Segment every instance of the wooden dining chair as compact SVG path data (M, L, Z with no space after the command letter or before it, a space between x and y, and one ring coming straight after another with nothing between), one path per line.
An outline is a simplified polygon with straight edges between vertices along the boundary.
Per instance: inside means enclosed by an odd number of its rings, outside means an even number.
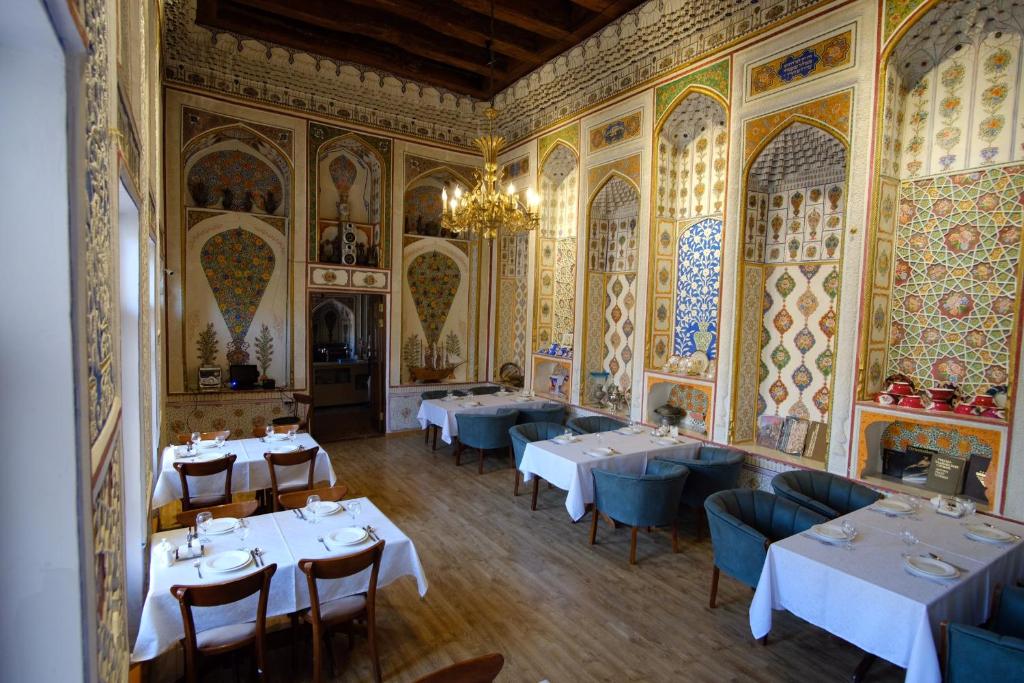
M480 657L456 663L416 679L413 683L492 683L500 672L504 664L504 657L499 653L492 653Z
M181 503L183 512L197 508L230 503L232 494L232 478L233 468L237 455L229 454L223 457L208 461L196 462L177 461L173 463L173 467L178 473L180 478L182 493ZM206 477L215 476L223 472L225 480L223 494L205 494L197 496L191 496L188 481L188 477Z
M238 518L249 517L256 513L259 503L255 500L244 501L200 508L195 508L177 513L176 520L180 526L195 526L197 515L203 512L211 512L214 518L231 517Z
M323 683L322 668L323 646L330 648L330 636L335 628L346 624L350 640L352 632L351 628L356 619L365 619L375 682L379 683L382 679L379 657L377 650L375 624L375 600L378 578L385 542L379 541L367 549L352 555L317 560L303 559L298 562L299 569L306 575L311 607L299 615L300 619L312 626L313 656L313 683ZM358 574L371 567L367 593L342 597L320 604L317 580L338 580Z
M307 500L310 495L318 495L323 502L336 502L342 500L348 492L348 487L343 484L337 484L330 487L326 487L307 489L285 493L278 495L278 500L279 508L285 510L305 507Z
M316 458L319 451L318 445L311 448L299 450L294 452L280 453L267 452L263 454L268 466L271 483L271 489L274 511L280 510L278 499L280 494L299 490L313 489L314 480L314 471ZM299 466L304 464L308 465L308 474L305 482L291 486L283 487L279 485L277 477L277 467L284 467Z
M300 431L300 427L298 423L287 424L272 425L274 434L285 434L294 433ZM266 425L254 427L252 432L253 438L263 438L266 434Z
M296 415L299 419L299 425L300 431L305 431L310 434L314 433L312 428L314 412L313 407L313 399L310 394L300 393L293 393L292 397L296 404ZM302 406L301 410L298 406Z
M231 431L229 430L219 430L217 431L208 431L200 432L200 438L203 440L213 440L221 436L226 440L230 437ZM176 437L179 445L188 445L191 441L191 434L180 433Z
M262 681L265 668L264 659L267 604L271 579L277 568L277 564L270 564L258 571L234 580L204 585L173 585L169 591L179 601L184 627L183 645L185 658L185 671L187 683L197 683L200 658L235 651L248 646L254 647L257 678ZM258 592L259 596L255 621L221 626L196 632L192 611L193 607L219 607L237 602Z

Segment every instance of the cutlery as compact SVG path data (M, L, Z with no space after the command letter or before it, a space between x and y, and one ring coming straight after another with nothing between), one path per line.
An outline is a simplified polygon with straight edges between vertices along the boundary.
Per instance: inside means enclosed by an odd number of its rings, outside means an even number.
M293 512L294 516L299 517L298 513L299 512L295 509L290 510Z
M364 527L371 539L375 541L379 541L380 540L375 531L373 527L369 525Z
M193 563L193 567L197 570L198 577L201 581L203 578L201 570L201 564L198 560Z
M261 548L255 546L254 551L258 561L259 566L261 567L265 566L265 562L262 556L264 552Z
M296 509L296 513L297 511L299 517L304 521L308 521L304 515L301 509L297 508Z
M317 540L323 544L326 550L327 549L330 553L330 549L329 547L324 540L323 536L318 536Z
M983 522L983 525L990 528L998 530L1005 531L987 522ZM1017 540L1021 540L1021 537L1011 532L1005 532Z
M968 572L969 570L951 563L934 553L928 551L927 555L933 559L948 564L955 569L962 573Z
M252 560L256 567L260 567L259 561L257 557L254 549L251 549L248 551Z
M187 539L187 545L190 550L192 546L192 541L194 536L192 531L192 527L191 524L188 528Z

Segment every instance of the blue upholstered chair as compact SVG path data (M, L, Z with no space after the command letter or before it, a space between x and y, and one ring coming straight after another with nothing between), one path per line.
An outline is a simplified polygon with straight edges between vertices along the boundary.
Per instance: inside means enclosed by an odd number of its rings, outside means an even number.
M550 439L564 433L565 429L563 424L552 422L528 422L513 426L509 430L515 461L514 497L518 495L518 489L522 473L520 467L527 444L534 441ZM540 477L534 476L533 480L531 510L536 510L536 506Z
M501 387L497 386L482 386L478 387L474 387L469 389L469 393L472 395L483 395L494 394L500 391Z
M440 426L429 423L425 430L425 446L428 442L432 433L433 435L433 450L436 450L437 444L437 435L440 430ZM428 400L444 398L448 393L444 390L433 390L429 391L425 391L421 393L421 400Z
M576 433L581 434L594 433L606 431L613 431L628 426L626 422L602 415L592 415L594 416L577 417L569 418L566 423L566 426Z
M518 414L518 410L502 410L493 414L469 413L456 413L455 417L458 428L458 438L459 442L455 452L457 466L461 465L461 452L466 447L478 449L479 454L479 474L483 473L484 451L489 450L502 449L508 452L511 446L509 431L515 424Z
M1024 587L1005 588L999 596L989 623L984 628L961 624L945 624L945 669L944 682L949 683L986 683L1004 680L1018 680L1024 670Z
M518 424L537 422L547 422L558 423L559 425L564 424L566 408L562 403L544 403L541 407L537 408L520 409L518 420Z
M681 505L695 510L698 517L698 536L701 535L705 526L704 503L708 496L719 491L738 488L744 457L744 452L732 448L710 445L702 445L699 450L695 459L667 456L662 459L686 465L690 471L681 499Z
M655 459L647 463L645 474L639 476L629 475L598 469L592 470L594 481L594 507L590 538L591 546L596 540L599 512L605 514L613 520L631 526L630 564L636 564L636 551L638 527L672 526L672 552L678 552L677 528L677 515L679 500L689 472L686 466L662 460Z
M704 502L709 524L713 548L714 562L709 607L715 607L720 570L751 587L757 586L770 543L805 531L814 525L828 521L825 517L809 509L765 491L745 489L732 489L711 494Z
M771 485L776 494L827 517L833 519L872 504L881 497L880 493L843 477L822 471L795 470L778 474L772 480Z

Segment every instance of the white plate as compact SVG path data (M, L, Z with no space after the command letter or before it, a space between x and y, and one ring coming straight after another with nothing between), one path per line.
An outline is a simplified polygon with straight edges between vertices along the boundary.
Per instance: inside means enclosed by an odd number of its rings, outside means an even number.
M238 519L231 517L213 518L207 525L205 533L213 535L217 535L229 533L238 527L239 523Z
M355 545L363 542L368 538L368 534L366 530L358 527L345 527L336 530L327 535L326 538L331 544L343 546Z
M527 397L518 397L513 399L514 402L519 403L523 403L530 402L533 400Z
M213 572L221 573L234 571L243 568L253 561L249 552L238 550L232 550L215 554L203 560L203 566L207 569Z
M589 449L584 451L584 453L590 456L595 457L606 457L610 456L614 453L613 449L606 447L599 447L597 448Z
M945 562L930 557L913 555L905 557L905 566L913 573L928 578L950 579L955 578L959 575L959 571L951 565Z
M670 437L656 437L654 440L657 444L665 446L676 445L680 443L677 439Z
M1012 541L1016 538L1014 535L999 528L978 524L967 525L967 536L975 540L992 543L1004 543Z
M811 527L808 531L809 534L821 540L831 543L843 542L851 540L849 536L840 526L833 524L819 524Z
M286 433L278 433L276 432L266 436L266 439L272 441L283 441L288 439L289 435Z
M688 363L695 374L702 375L707 371L710 362L707 354L701 351L697 351L689 356Z
M616 430L616 432L620 434L627 435L633 435L640 434L641 430L637 428L624 427Z
M187 455L180 455L175 458L177 459L192 462L206 462L216 460L225 457L226 453L224 452L212 452L208 451L206 452L198 453L192 456Z
M462 404L463 407L477 407L483 405L478 401L467 401Z
M907 515L913 513L913 507L904 501L891 498L885 498L874 503L872 507L886 514L895 515Z
M218 447L220 445L216 440L210 439L205 440L200 440L197 444L198 448L203 449L209 449Z
M558 436L552 439L557 444L565 445L577 442L579 439L575 437Z
M511 392L503 391L499 391L494 394L494 395L504 397L511 395Z
M288 453L297 451L301 448L299 444L281 444L283 445L273 447L269 452L274 453Z
M320 501L317 509L319 516L328 516L336 513L342 509L341 503L333 501Z

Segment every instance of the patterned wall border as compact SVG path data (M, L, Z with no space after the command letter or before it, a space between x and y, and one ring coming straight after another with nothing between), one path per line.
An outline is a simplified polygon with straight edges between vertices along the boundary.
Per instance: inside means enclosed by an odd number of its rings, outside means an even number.
M744 123L744 169L750 162L777 133L792 122L801 120L817 125L832 134L849 147L851 116L853 101L853 89L848 89L749 120Z
M312 288L345 289L352 289L379 292L385 292L390 291L390 282L391 274L390 270L375 270L316 264L308 264L307 287Z
M561 142L565 144L579 157L580 149L580 126L579 121L542 136L538 142L538 158L541 160L538 164L538 174L541 170L548 153L553 149L556 143Z
M890 40L904 21L913 14L920 6L937 4L937 0L885 0L883 6L883 26L882 39L883 45Z
M745 70L745 88L744 99L748 102L784 89L812 81L854 67L856 63L856 23L851 23L817 38L811 39L786 51L777 53L770 58L749 64Z
M691 86L698 86L712 91L717 94L723 103L728 103L730 99L730 81L731 59L727 57L719 61L659 86L655 90L655 116L656 128L660 128L664 117L673 109L675 104L680 98L685 97L687 89Z
M640 136L642 132L642 109L638 109L627 114L611 118L589 128L587 133L589 153L593 153L604 150Z
M381 235L380 256L382 268L387 268L390 263L391 254L392 198L393 144L391 139L374 136L354 130L309 121L307 129L307 181L309 197L308 204L308 257L311 262L316 261L319 242L318 233L318 219L319 163L317 162L319 151L323 146L346 137L354 138L370 150L380 160L382 168L380 181L381 207Z
M633 182L639 198L641 182L641 153L638 152L626 157L588 168L587 173L588 184L587 189L590 199L588 203L587 220L589 221L590 212L589 207L597 193L605 185L605 181L613 174L621 175Z

